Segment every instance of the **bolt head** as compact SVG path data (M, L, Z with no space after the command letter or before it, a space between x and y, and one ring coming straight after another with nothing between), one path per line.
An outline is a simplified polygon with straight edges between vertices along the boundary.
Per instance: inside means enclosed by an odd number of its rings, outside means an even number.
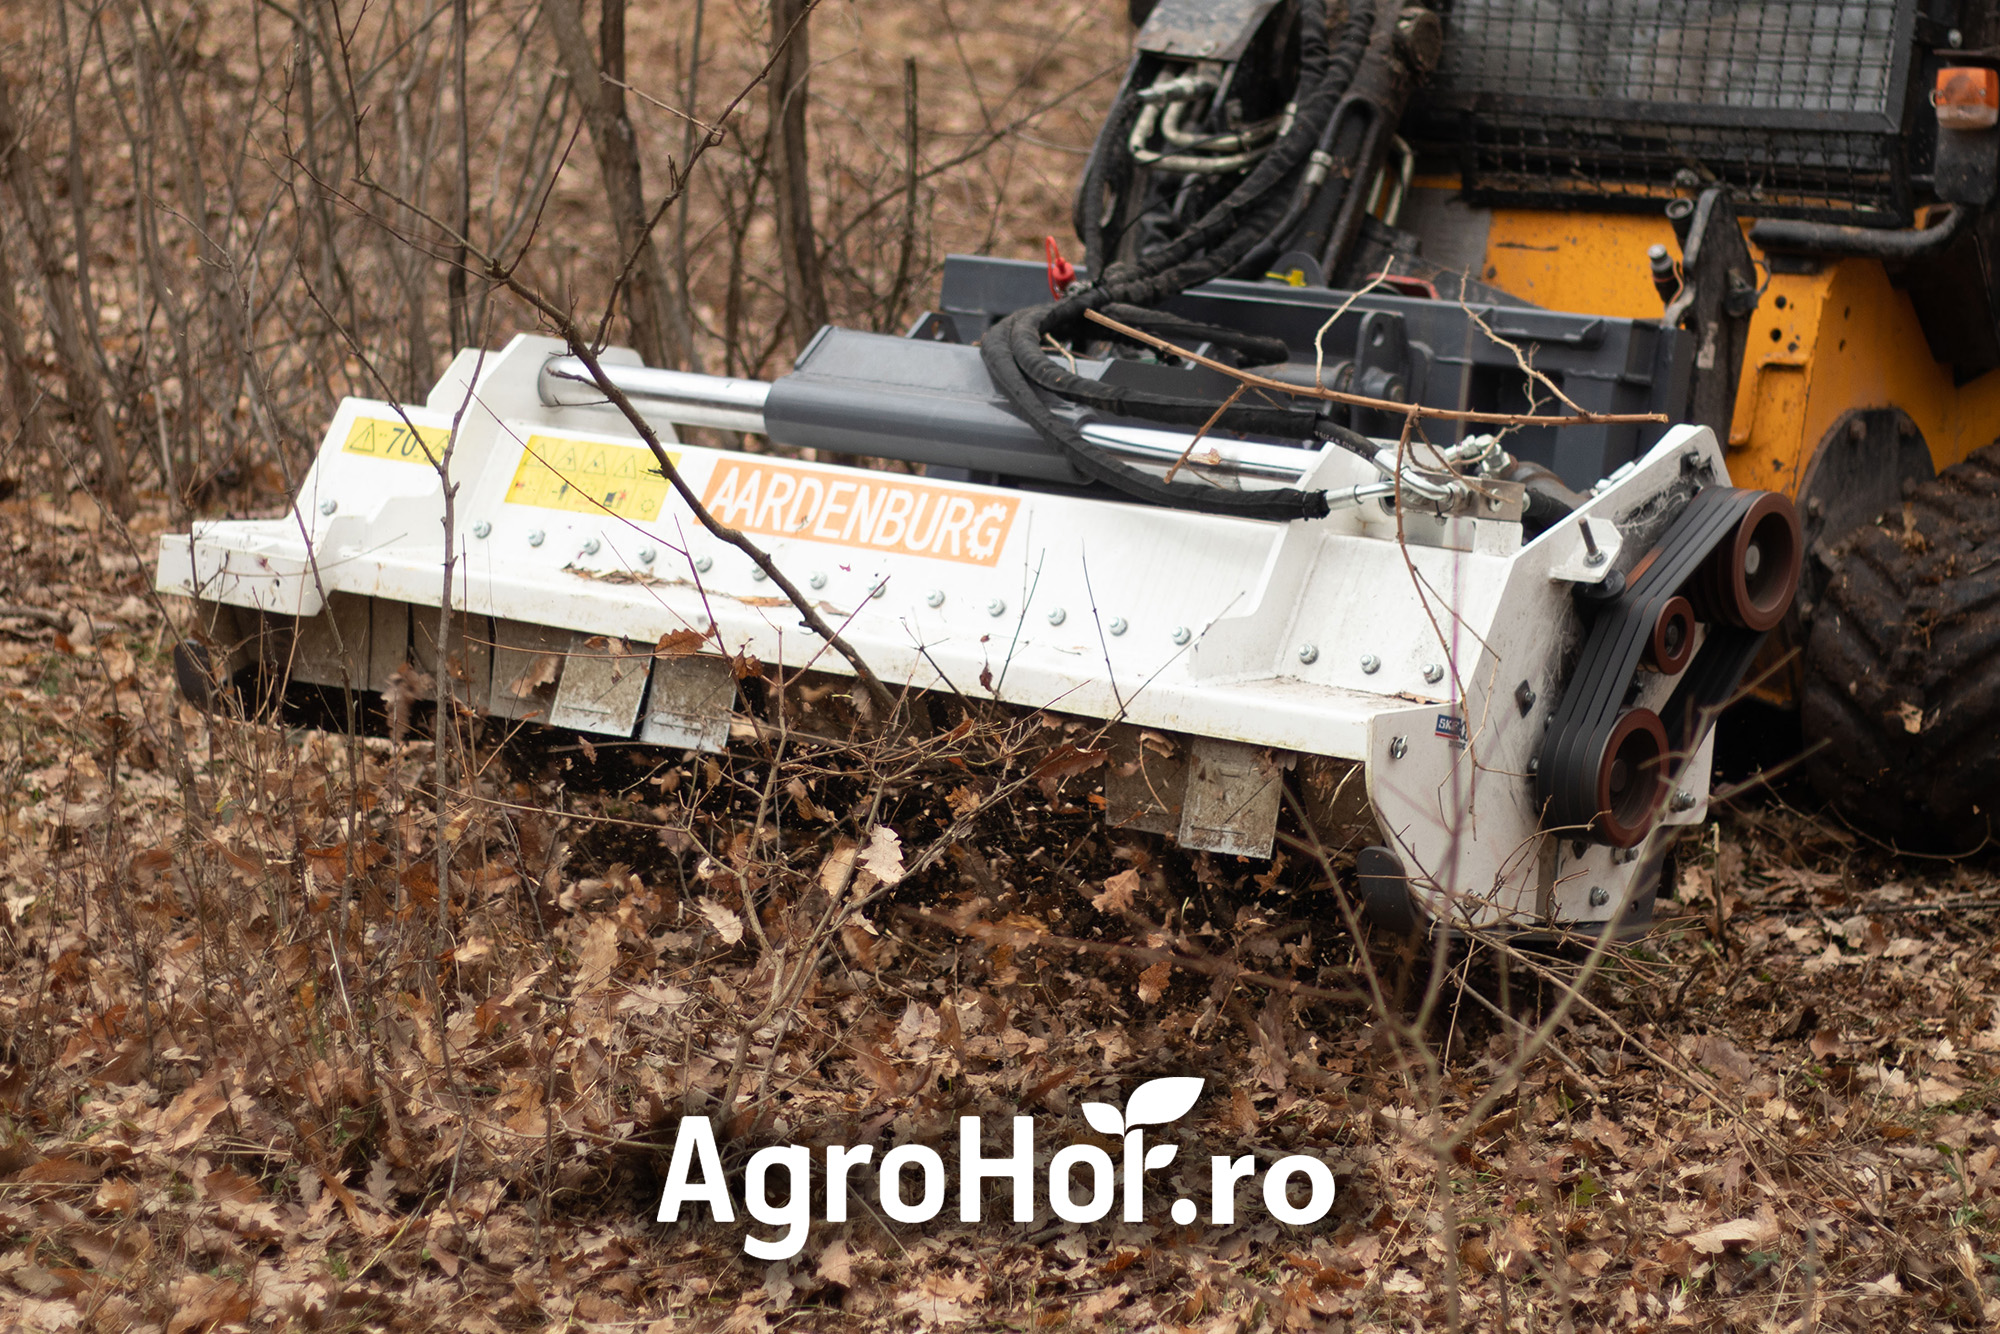
M886 577L872 586L868 594L871 599L879 599L886 595L888 580Z
M932 589L925 596L925 601L928 606L934 609L939 607L944 603L946 596L942 590Z
M768 575L761 567L753 566L751 573L751 577L753 581L762 582L768 579Z
M1426 682L1434 684L1442 680L1444 673L1444 669L1440 664L1430 663L1423 667L1422 674Z
M1047 612L1047 621L1053 626L1060 626L1066 621L1066 610L1061 607L1054 607Z
M598 553L601 548L600 540L594 537L589 539L583 544L582 549L583 553L587 555L594 555Z
M1593 568L1603 564L1607 558L1607 554L1603 549L1599 548L1586 553L1585 564Z
M989 615L996 618L1004 615L1007 609L1007 605L1004 599L996 597L989 600L987 607Z
M1593 886L1589 891L1588 897L1591 907L1602 907L1609 903L1610 892L1601 886Z
M482 519L475 522L472 526L473 537L484 540L491 535L492 527L489 521Z
M337 512L338 504L336 500L330 498L321 502L318 508L320 513L325 516L330 516Z
M816 590L825 588L828 580L825 573L816 571L810 575L808 580L810 587Z
M1178 626L1173 629L1171 636L1173 641L1176 645L1186 645L1192 638L1191 631L1185 626Z
M701 555L694 560L694 568L699 573L705 573L711 570L713 566L713 558L707 555Z
M1380 670L1381 664L1380 658L1372 654L1362 655L1360 662L1361 668L1365 674L1373 674Z
M1107 628L1112 636L1121 636L1127 632L1129 625L1124 617L1113 616Z
M641 549L638 553L638 560L643 564L651 565L657 558L657 552L655 548L648 546Z
M1693 792L1685 788L1676 789L1670 801L1670 808L1677 812L1683 812L1693 809L1697 802L1697 798Z
M1408 750L1408 741L1406 736L1398 735L1392 739L1388 752L1392 760L1399 760L1404 758Z
M1309 665L1317 661L1320 652L1313 643L1307 643L1300 646L1298 650L1298 657L1301 663Z
M533 529L527 535L528 544L532 547L538 547L542 545L546 535L542 529Z

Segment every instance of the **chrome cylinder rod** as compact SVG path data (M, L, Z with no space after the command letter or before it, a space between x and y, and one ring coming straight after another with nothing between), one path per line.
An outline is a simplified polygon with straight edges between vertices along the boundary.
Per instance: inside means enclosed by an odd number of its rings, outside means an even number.
M625 365L603 364L604 375L651 421L765 434L763 409L772 386L769 382ZM1294 483L1317 459L1317 450L1215 437L1202 438L1190 452L1187 433L1105 423L1088 423L1082 428L1085 437L1106 450L1140 463L1166 467L1187 454L1184 470L1285 484ZM607 400L581 359L559 355L546 361L538 378L541 401L548 406L608 407Z
M676 424L761 433L765 430L763 410L770 388L769 382L636 366L603 364L604 374L647 418ZM542 402L549 406L608 406L608 401L582 360L571 355L549 358L540 372L538 388Z

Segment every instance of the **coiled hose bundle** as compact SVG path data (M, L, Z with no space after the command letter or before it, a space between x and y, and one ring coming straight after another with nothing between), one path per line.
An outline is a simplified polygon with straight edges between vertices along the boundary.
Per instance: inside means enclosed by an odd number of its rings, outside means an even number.
M1123 193L1133 164L1119 150L1139 109L1138 92L1128 81L1114 105L1079 194L1077 224L1094 280L1055 302L1022 308L999 320L981 340L982 359L995 385L1012 405L1085 475L1139 500L1197 512L1263 519L1318 518L1329 512L1325 494L1292 488L1251 491L1220 490L1199 482L1169 482L1125 463L1087 440L1075 425L1052 408L1043 394L1109 413L1193 429L1213 421L1213 428L1300 440L1346 434L1311 409L1236 403L1218 413L1217 402L1141 391L1075 374L1047 356L1047 341L1086 336L1085 314L1093 310L1143 330L1226 345L1254 361L1283 361L1289 352L1281 341L1172 316L1155 308L1197 284L1225 275L1278 243L1315 187L1309 164L1359 66L1374 28L1376 0L1354 0L1335 48L1329 51L1324 0L1307 0L1300 6L1300 89L1292 124L1236 187L1177 238L1129 263L1109 263L1100 204L1106 192Z

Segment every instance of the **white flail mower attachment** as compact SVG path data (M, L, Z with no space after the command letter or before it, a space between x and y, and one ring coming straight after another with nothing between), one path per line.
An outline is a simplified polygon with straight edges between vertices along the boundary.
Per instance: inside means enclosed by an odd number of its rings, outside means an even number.
M1799 560L1796 520L1781 496L1731 489L1711 431L1679 426L1529 541L1523 538L1524 487L1491 477L1505 457L1491 437L1369 458L1332 442L1317 450L1204 438L1181 468L1229 487L1292 486L1329 493L1330 515L1291 523L1219 517L1069 493L951 480L944 461L1040 483L1063 482L1065 464L998 404L970 349L831 330L774 384L649 370L608 352L605 368L667 441L676 422L931 464L922 476L673 443L672 464L720 522L752 536L886 683L1106 722L1105 818L1215 853L1270 857L1288 775L1301 812L1328 847L1356 849L1357 885L1379 920L1524 930L1633 924L1651 914L1650 829L1705 818L1713 718L1790 602ZM204 628L181 655L183 690L202 703L234 672L262 664L298 682L380 692L401 672L453 671L458 696L493 716L669 747L720 750L731 736L733 655L836 676L851 671L742 551L709 535L668 487L648 449L556 342L522 336L498 354L462 353L421 408L344 401L289 515L275 520L210 522L162 540L159 589L200 600ZM1087 422L1094 443L1163 473L1188 447L1187 435ZM459 551L452 589L457 641L441 656L434 641L446 540ZM456 530L447 535L436 467L455 416Z

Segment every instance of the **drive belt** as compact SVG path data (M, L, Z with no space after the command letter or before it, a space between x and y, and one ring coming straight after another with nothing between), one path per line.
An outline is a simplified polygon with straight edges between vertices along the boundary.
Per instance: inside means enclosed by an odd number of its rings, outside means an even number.
M1714 486L1699 493L1686 505L1615 597L1598 610L1588 629L1570 684L1542 744L1535 779L1545 827L1621 847L1643 839L1666 792L1668 776L1690 753L1717 707L1730 698L1770 629L1784 616L1797 585L1800 544L1797 520L1788 500L1774 493ZM1680 677L1662 712L1627 705L1641 664ZM1690 654L1696 618L1708 624L1710 631L1698 653Z

